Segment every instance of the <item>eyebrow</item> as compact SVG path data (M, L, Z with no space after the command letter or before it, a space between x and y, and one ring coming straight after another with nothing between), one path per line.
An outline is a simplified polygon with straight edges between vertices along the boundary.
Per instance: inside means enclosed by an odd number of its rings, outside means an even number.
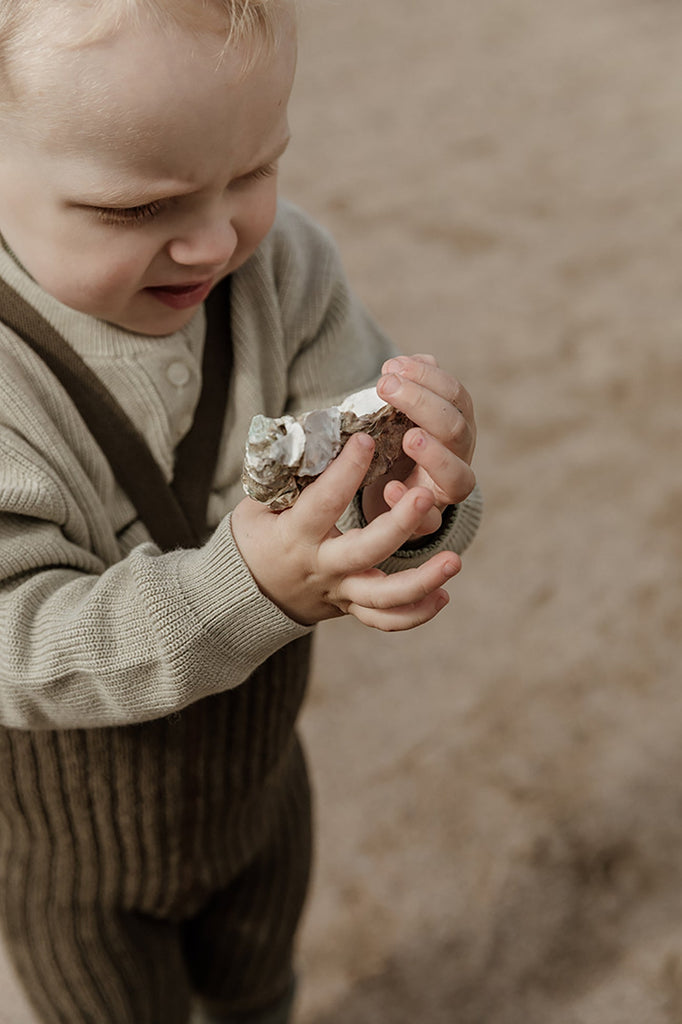
M195 190L195 186L177 182L164 183L160 181L155 184L142 186L137 190L133 187L124 190L119 188L103 189L95 195L86 196L78 205L89 205L103 207L113 207L129 208L146 205L151 202L168 198L181 198L186 195L191 195ZM248 168L234 175L232 181L244 178L259 168L269 166L282 157L290 142L292 135L288 135L271 153Z

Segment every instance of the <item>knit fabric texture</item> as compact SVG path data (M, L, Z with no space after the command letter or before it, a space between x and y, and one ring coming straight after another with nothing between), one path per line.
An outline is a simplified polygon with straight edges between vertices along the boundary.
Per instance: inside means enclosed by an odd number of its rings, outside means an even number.
M0 723L27 729L112 726L151 720L179 710L200 699L241 684L274 652L307 632L262 595L239 554L230 529L230 511L243 496L240 477L246 435L253 414L272 416L326 406L376 381L382 364L395 350L350 291L329 236L294 208L282 203L275 226L253 257L234 276L232 291L233 372L217 468L208 505L208 521L214 533L201 548L159 552L67 395L41 360L9 330L0 326L0 667ZM174 448L189 429L200 388L200 364L205 324L203 310L181 332L162 338L135 335L64 307L40 289L7 252L0 249L0 274L61 333L108 388L144 437L167 479L172 479ZM461 551L473 535L481 510L477 491L458 510L436 545ZM385 564L389 570L419 563L435 549L433 544ZM350 509L345 522L351 523L358 510Z
M291 620L260 593L232 538L229 513L242 496L240 473L246 434L253 414L275 416L328 405L374 382L393 348L351 294L330 238L295 208L282 203L274 230L231 282L233 367L217 466L208 503L209 538L199 547L157 547L62 385L36 354L0 323L0 831L0 921L14 964L44 1024L186 1024L197 996L213 1019L287 1018L295 935L308 884L311 845L310 792L295 727L308 679L311 631ZM44 293L6 250L0 249L0 275L61 333L113 396L145 439L167 482L173 478L175 449L190 427L199 396L205 321L201 310L183 330L161 339L132 334L66 308ZM398 552L384 566L389 571L419 562L441 547L463 551L479 523L480 499L477 492L445 517L442 530L424 545ZM353 502L341 525L362 525L359 503Z

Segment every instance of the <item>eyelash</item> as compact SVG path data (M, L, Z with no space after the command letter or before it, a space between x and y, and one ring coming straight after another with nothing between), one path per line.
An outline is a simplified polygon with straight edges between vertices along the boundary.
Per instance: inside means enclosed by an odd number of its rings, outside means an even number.
M163 203L160 199L146 204L128 208L96 208L96 214L102 223L108 225L127 225L136 226L154 217L162 209Z
M95 208L97 216L103 224L113 226L123 225L132 226L137 226L156 216L162 209L164 205L164 200L156 200L149 203L127 208L113 208L103 207ZM245 184L269 178L277 172L277 163L271 163L255 170L236 180L235 184Z
M241 179L237 179L237 183L241 181L246 182L256 181L271 177L272 175L276 173L278 167L277 162L275 162L263 166L245 175Z

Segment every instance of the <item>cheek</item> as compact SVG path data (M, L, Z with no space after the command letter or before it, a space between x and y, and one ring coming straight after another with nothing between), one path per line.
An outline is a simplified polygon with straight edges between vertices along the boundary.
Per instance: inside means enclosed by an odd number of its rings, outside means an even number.
M245 259L254 251L270 230L275 218L277 206L277 192L276 183L273 182L248 204L243 211L238 225L239 251L241 260Z
M36 202L32 217L18 205L12 208L0 203L0 228L19 261L43 289L66 305L76 305L79 298L84 301L91 297L120 291L143 273L149 260L148 247L131 237L104 235L100 225L93 225L75 215L62 215L48 205L42 207Z
M106 244L72 245L64 238L60 243L36 252L32 265L27 268L44 290L64 304L83 312L97 314L111 302L116 302L136 289L147 265L140 261L134 247Z

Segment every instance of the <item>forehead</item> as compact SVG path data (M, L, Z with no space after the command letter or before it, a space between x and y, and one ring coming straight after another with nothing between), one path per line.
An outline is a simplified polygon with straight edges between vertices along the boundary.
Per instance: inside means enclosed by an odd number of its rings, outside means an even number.
M123 26L103 39L85 46L72 46L71 39L83 28L60 20L59 33L44 42L50 49L49 57L36 64L28 57L19 68L19 124L30 125L30 136L41 139L41 149L76 155L87 152L92 159L105 155L108 160L128 163L133 155L141 165L147 160L158 163L159 153L171 154L176 168L180 162L190 167L194 154L206 151L211 139L222 140L229 134L242 149L257 147L259 135L275 130L285 111L295 62L295 35L293 23L287 24L276 48L258 53L249 66L248 42L224 48L224 37L214 32L190 32L179 24Z
M138 27L147 24L159 30L174 24L196 32L211 32L231 41L244 41L258 46L275 38L281 19L295 16L295 0L0 0L0 44L11 58L35 55L44 50L46 41L54 47L78 48L108 38L126 24Z

